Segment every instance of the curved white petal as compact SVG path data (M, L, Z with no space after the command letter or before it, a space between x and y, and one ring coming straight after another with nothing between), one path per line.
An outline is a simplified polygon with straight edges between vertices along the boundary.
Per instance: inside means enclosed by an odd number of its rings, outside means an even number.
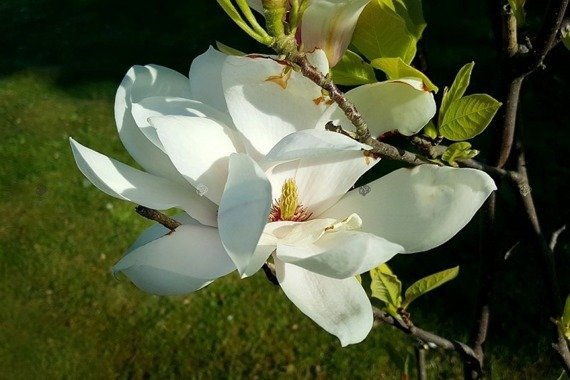
M98 188L102 191L117 198L127 200L148 207L158 209L167 209L173 207L180 207L186 211L193 217L203 224L212 226L216 226L216 206L207 199L199 197L195 190L188 184L182 184L135 169L83 146L70 138L71 146L76 163L82 173Z
M429 250L442 244L449 240L467 224L490 194L496 187L492 179L484 172L472 169L460 169L430 165L423 165L410 169L399 169L369 184L350 192L335 205L325 212L321 217L338 218L356 212L363 220L362 229L402 245L407 253Z
M114 273L123 272L140 288L150 293L162 295L173 295L191 292L199 289L215 279L234 271L235 267L225 251L222 245L216 228L196 225L181 225L177 229L126 254L113 268Z
M367 150L371 149L371 147L339 133L324 130L308 129L289 134L278 142L268 153L265 158L266 161L285 161L308 157L319 156L340 151L354 150L353 151Z
M164 67L153 65L133 66L127 73L117 91L115 99L115 118L120 138L123 144L132 157L148 172L182 182L183 178L179 175L166 155L150 141L146 137L137 125L132 115L132 103L138 102L147 97L156 96L189 97L190 92L187 78L176 72Z
M306 315L325 330L339 338L342 346L361 342L367 335L372 328L373 320L372 308L365 291L355 278L336 279L313 273L295 265L286 263L275 259L276 274L281 287L288 298Z
M215 203L219 205L227 177L229 156L237 151L236 146L234 132L229 128L212 119L183 116L164 116L150 119L151 124L155 127L159 138L165 150L178 171L196 188L204 195Z
M250 273L252 268L248 266L267 221L272 200L271 195L271 185L263 172L255 162L248 156L244 154L232 154L229 161L229 173L225 189L221 199L218 216L219 231L222 243L242 276L247 268Z
M322 96L320 87L298 73L290 69L284 74L285 66L270 58L255 56L248 56L242 57L232 56L227 58L222 71L222 80L228 108L236 127L245 137L251 145L253 155L258 159L260 154L264 155L280 140L287 135L298 130L314 128L326 109L325 102L319 102Z
M313 157L301 159L295 176L295 180L298 187L299 198L302 204L312 213L312 218L319 217L326 210L338 202L354 185L357 180L377 163L379 159L369 155L364 151L345 151L321 157Z
M285 262L299 266L310 271L334 278L342 279L352 277L370 270L381 264L386 262L398 253L403 251L403 247L372 234L359 231L341 231L326 233L318 240L311 245L277 245L277 258Z
M156 223L144 231L127 250L125 254L126 254L142 246L167 234L170 230L160 224ZM171 218L183 224L188 225L198 225L200 223L186 213L181 213Z
M156 146L164 151L155 129L150 124L148 119L159 116L185 116L206 117L216 119L229 126L233 124L228 114L225 114L206 104L193 100L183 98L169 97L150 97L141 100L140 102L132 104L132 115L137 125L146 137L149 140Z
M305 49L310 50L317 48L323 49L326 53L331 67L335 65L341 58L349 44L357 22L362 11L370 0L312 0L303 15L301 33L301 39Z
M210 46L207 51L194 59L191 65L189 75L191 95L192 99L198 100L215 108L223 112L227 111L226 101L225 101L221 78L222 68L227 55L222 53Z
M410 136L420 131L436 113L436 106L432 92L424 90L422 81L414 78L400 79L359 86L347 92L346 97L353 102L366 122L372 134L378 136L390 131L398 130L403 135ZM350 126L351 124L344 114L337 106L333 105L335 109L332 116L333 120L338 120L341 126Z

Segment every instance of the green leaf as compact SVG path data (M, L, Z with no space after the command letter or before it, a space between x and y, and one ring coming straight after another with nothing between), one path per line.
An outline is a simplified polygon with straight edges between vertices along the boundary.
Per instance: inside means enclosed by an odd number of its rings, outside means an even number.
M216 46L219 51L227 55L238 56L243 56L246 54L236 49L222 43L223 42L216 41Z
M458 266L428 276L421 279L417 281L413 284L406 290L404 300L401 306L404 310L413 301L417 298L425 294L451 280L457 276L459 272L459 268Z
M382 71L386 74L389 79L397 79L405 77L413 77L420 78L428 91L434 91L436 94L439 88L433 84L425 74L413 67L405 63L400 57L396 58L379 58L372 60L371 64L373 67Z
M479 134L488 126L501 104L492 97L486 94L475 94L463 97L452 102L444 115L442 122L439 127L440 134L451 141L461 141L470 139Z
M433 121L430 120L427 125L423 128L423 134L432 139L436 139L438 137L438 133L437 128L433 122Z
M471 74L474 66L474 61L463 66L458 72L454 80L454 81L449 89L445 88L443 94L442 100L439 112L438 124L441 125L443 118L449 107L452 102L461 98L469 85L470 81Z
M472 158L479 154L479 150L471 149L471 144L467 142L458 142L450 145L442 155L441 158L452 166L457 166L456 162L457 160L468 159Z
M347 50L340 60L331 70L333 79L335 84L344 85L359 85L377 82L373 67L367 63L357 54L349 50Z
M370 271L371 279L371 285L370 285L372 296L379 299L388 305L388 312L395 312L400 307L402 298L401 297L401 292L402 286L400 281L392 272L386 264L382 264Z
M418 40L421 38L423 31L426 27L426 23L423 16L422 1L420 0L379 0L382 2L393 10L406 21L406 25L409 32Z
M353 34L352 44L370 61L382 57L401 57L405 63L409 63L413 60L417 49L416 45L425 26L425 21L422 26L418 20L421 13L421 6L413 5L419 0L372 0L365 8L360 16Z
M561 327L563 331L566 338L566 339L570 340L570 296L569 294L567 298L566 298L564 310L561 320Z
M509 4L514 14L517 21L517 24L519 27L524 25L525 23L525 18L526 16L524 8L525 2L527 0L509 0Z

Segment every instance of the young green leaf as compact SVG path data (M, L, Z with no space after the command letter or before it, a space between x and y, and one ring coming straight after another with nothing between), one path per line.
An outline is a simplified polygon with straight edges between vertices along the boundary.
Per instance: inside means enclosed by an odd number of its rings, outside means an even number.
M441 105L439 110L438 123L441 126L443 118L449 107L452 102L461 98L469 85L470 81L470 77L474 66L474 61L463 66L458 72L454 80L454 81L449 89L445 88L443 94Z
M349 50L347 50L341 59L331 70L333 79L336 84L343 85L359 85L377 82L373 67L362 59L359 55Z
M404 300L401 306L403 309L407 308L412 301L451 280L457 276L459 272L459 268L458 266L428 276L421 279L412 284L405 292Z
M438 133L437 128L433 122L433 121L430 120L426 126L424 127L422 131L424 135L432 139L436 139L438 137Z
M561 320L561 327L566 339L570 340L570 295L568 295L567 299L566 297L565 305L563 313Z
M382 57L401 57L406 63L410 63L413 59L417 49L416 45L419 38L417 35L418 30L410 31L406 19L395 10L396 8L401 12L407 12L406 8L401 6L396 7L392 1L388 0L372 0L365 8L360 16L353 34L352 44L370 61L374 59ZM402 4L398 0L397 4Z
M428 91L434 91L436 94L439 88L433 84L425 74L413 67L405 63L401 58L397 57L398 58L378 58L371 61L371 66L384 72L389 79L397 79L405 77L413 77L420 78Z
M461 141L470 139L481 133L489 124L501 105L502 104L487 94L474 94L466 96L452 102L447 110L439 127L440 134L451 141Z
M392 272L386 264L382 264L370 271L371 279L371 285L372 297L378 298L389 306L389 309L396 310L400 307L402 298L401 297L401 283L397 277Z
M467 142L457 142L450 145L442 155L441 159L451 165L456 167L457 165L456 161L459 160L472 158L479 154L479 150L471 149L471 144Z
M216 41L216 46L219 51L227 55L239 56L243 56L246 55L246 54L236 49L222 43L223 42Z

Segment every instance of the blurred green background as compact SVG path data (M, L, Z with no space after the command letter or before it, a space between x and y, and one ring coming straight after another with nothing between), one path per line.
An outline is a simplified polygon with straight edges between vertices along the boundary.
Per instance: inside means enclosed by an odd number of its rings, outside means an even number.
M0 378L13 379L45 378L366 378L396 379L404 370L404 360L412 354L415 341L386 326L377 326L362 344L342 349L337 341L306 318L260 273L246 281L230 275L197 293L182 297L154 297L140 292L125 278L114 279L109 270L148 222L134 214L133 205L107 196L90 185L76 168L68 144L69 135L91 148L133 165L118 139L112 113L114 93L125 72L134 64L156 63L187 73L191 60L217 40L247 52L260 51L225 16L213 0L188 1L32 0L5 0L0 3L0 300ZM502 250L521 240L519 245L498 275L488 347L488 370L491 378L556 378L561 371L550 351L550 328L540 266L512 192L501 191ZM570 199L569 118L569 52L559 45L548 58L546 68L525 81L519 118L527 142L527 157L533 192L547 234L568 221ZM470 92L488 92L500 98L497 88L501 74L486 10L478 1L467 2L425 0L424 11L428 25L423 43L430 78L440 86L450 84L457 70L467 61L477 62ZM416 324L452 339L466 340L473 322L479 266L477 243L478 220L474 220L455 240L432 252L395 258L391 264L406 285L427 274L459 264L462 274L452 283L418 301L410 310ZM430 379L456 378L462 376L458 356L432 349L427 353ZM567 233L562 235L556 252L564 293L568 292L570 247ZM475 142L484 153L494 138L493 125L485 136ZM537 22L542 4L528 10L530 28Z

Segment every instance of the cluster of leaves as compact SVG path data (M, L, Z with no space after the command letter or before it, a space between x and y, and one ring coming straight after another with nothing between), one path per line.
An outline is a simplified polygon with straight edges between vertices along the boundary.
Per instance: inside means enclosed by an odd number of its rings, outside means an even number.
M427 91L438 92L438 87L422 72L410 65L417 52L417 43L421 38L426 25L423 17L421 0L373 0L367 6L360 17L353 36L352 45L353 51L348 50L337 65L332 70L333 79L339 85L359 85L377 82L375 69L382 71L388 78L393 80L406 77L416 77L422 80ZM437 122L431 122L424 128L424 134L436 141L440 141L444 138L453 142L438 159L452 166L457 166L456 161L475 157L479 152L471 147L468 141L483 132L490 123L501 104L488 94L473 94L464 96L470 81L474 63L470 62L460 69L452 85L444 88L438 115ZM523 9L524 1L512 0L517 17L524 17Z
M407 288L402 298L402 283L386 264L385 263L370 271L371 281L370 287L372 297L379 299L385 304L386 311L395 317L399 318L399 312L408 308L411 303L419 297L433 290L456 277L459 272L459 267L450 268L427 276L415 282Z

